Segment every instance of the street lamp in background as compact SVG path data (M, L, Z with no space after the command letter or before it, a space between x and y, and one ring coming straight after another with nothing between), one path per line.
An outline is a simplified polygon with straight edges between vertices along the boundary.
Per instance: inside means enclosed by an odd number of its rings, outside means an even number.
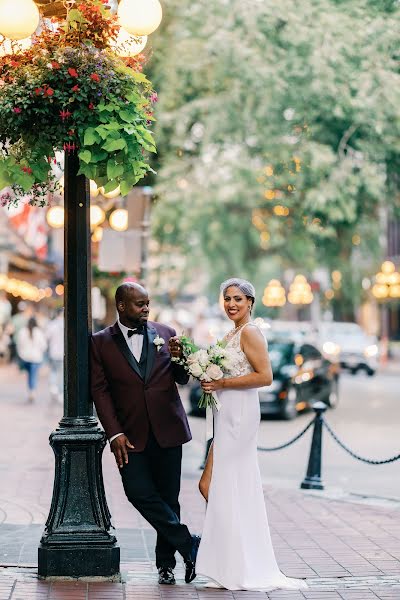
M269 281L264 291L262 302L266 307L283 307L286 303L286 293L284 288L279 280L273 279Z
M381 266L381 270L375 275L375 282L372 288L372 293L375 298L381 305L381 360L384 364L388 359L389 336L389 300L400 299L400 273L396 271L394 263L390 261L384 261Z
M313 302L314 296L311 289L311 286L304 275L298 273L290 285L288 295L288 301L299 309L299 313L302 308L309 305ZM299 317L301 321L301 317L299 316Z

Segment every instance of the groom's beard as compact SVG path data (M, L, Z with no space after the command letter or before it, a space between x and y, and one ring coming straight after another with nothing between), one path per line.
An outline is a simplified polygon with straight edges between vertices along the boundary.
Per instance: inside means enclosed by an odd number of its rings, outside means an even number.
M120 319L121 323L127 327L133 329L137 328L138 327L142 327L147 328L147 326L148 316L142 318L133 320L134 319L128 319L126 318L122 320Z

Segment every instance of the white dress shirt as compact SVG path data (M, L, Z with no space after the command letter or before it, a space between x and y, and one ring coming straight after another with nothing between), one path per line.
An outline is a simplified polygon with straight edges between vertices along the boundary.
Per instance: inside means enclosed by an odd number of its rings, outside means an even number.
M139 363L143 347L144 335L133 335L130 337L128 337L128 333L132 328L127 327L122 324L118 318L118 324L120 329L131 352L135 358Z
M139 363L143 347L144 337L143 335L133 335L130 337L128 337L128 332L133 328L129 328L122 324L118 318L118 325L124 337L128 347L135 359L136 359ZM123 432L116 434L109 439L109 444L116 438L123 434Z

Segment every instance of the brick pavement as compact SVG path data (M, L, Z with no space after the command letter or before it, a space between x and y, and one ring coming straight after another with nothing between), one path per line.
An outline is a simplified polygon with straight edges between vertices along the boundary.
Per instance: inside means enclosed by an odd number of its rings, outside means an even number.
M53 474L53 457L47 441L49 432L55 427L61 415L61 407L50 403L43 373L40 399L35 406L26 405L17 370L0 370L0 600L159 600L220 600L268 598L272 600L367 600L371 599L400 600L400 511L396 506L389 509L366 504L358 504L323 498L301 491L266 488L265 493L273 540L279 564L287 576L308 578L309 590L302 592L275 591L268 594L205 589L203 579L197 579L195 585L185 585L183 581L183 566L179 563L176 571L178 584L171 588L158 586L154 561L154 533L124 498L118 472L108 451L104 455L104 468L108 500L121 549L123 583L49 582L38 581L35 572L37 547L50 504ZM204 507L196 488L198 473L194 466L198 464L200 455L188 445L185 449L184 476L181 499L184 519L194 531L201 531Z

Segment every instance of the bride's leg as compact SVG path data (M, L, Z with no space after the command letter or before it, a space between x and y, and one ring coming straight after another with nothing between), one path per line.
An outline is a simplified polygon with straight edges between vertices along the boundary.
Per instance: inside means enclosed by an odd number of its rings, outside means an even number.
M199 482L199 490L207 502L208 500L208 496L211 479L212 475L213 461L213 444L211 444L206 463L203 473Z

